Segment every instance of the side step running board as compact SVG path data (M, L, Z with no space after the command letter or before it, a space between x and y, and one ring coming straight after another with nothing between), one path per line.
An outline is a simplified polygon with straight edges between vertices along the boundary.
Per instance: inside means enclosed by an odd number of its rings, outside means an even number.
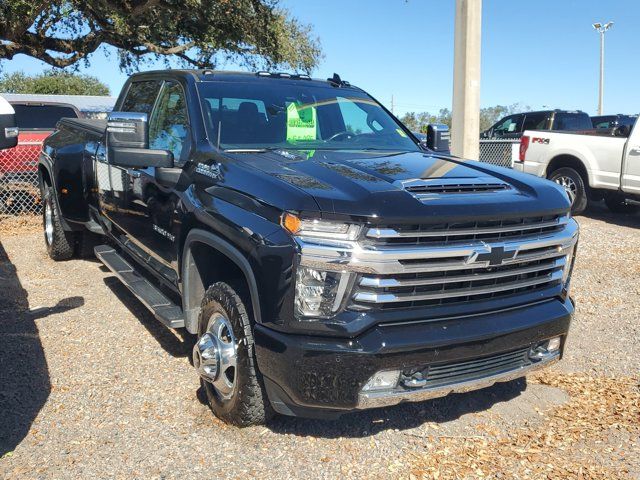
M155 286L140 274L113 248L107 245L98 245L94 249L97 258L118 277L121 282L154 314L156 318L166 326L172 328L179 328L185 326L184 315L182 309L168 298Z

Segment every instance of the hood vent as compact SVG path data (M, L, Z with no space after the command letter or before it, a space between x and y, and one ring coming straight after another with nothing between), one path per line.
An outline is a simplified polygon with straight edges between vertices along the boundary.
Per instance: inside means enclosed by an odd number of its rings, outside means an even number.
M419 197L431 195L454 194L484 193L501 191L511 189L510 185L495 179L469 178L457 178L453 179L424 180L420 179L412 180L402 182L402 187L407 191Z

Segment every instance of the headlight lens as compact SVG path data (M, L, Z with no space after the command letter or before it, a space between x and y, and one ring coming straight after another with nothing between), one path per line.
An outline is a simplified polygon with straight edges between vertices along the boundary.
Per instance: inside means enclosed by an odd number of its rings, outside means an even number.
M577 243L567 250L566 259L565 265L563 271L562 283L566 291L568 292L570 286L571 276L574 264L577 245Z
M296 275L296 291L295 300L296 312L299 317L328 317L335 313L340 307L343 296L346 289L345 282L348 282L349 273L319 271L309 267L299 266Z
M340 271L328 271L320 270L299 264L296 272L295 295L295 308L296 316L301 320L313 320L319 318L327 318L337 313L341 306L352 277L352 273ZM357 240L361 230L359 225L315 219L301 219L291 214L285 213L282 218L282 226L296 237L307 242L323 245L334 245Z
M361 227L359 225L316 219L300 219L294 215L285 212L282 219L282 223L283 227L296 236L307 237L331 240L356 240L360 232Z

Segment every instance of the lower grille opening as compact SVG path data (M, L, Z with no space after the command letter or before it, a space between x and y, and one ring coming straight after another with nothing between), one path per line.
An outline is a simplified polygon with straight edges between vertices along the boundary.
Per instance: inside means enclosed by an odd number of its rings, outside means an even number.
M414 369L403 372L404 378L409 378L419 372L422 378L426 380L425 388L432 388L471 381L507 372L521 368L531 364L528 354L530 348L522 348L517 350L471 360L430 365L422 369Z

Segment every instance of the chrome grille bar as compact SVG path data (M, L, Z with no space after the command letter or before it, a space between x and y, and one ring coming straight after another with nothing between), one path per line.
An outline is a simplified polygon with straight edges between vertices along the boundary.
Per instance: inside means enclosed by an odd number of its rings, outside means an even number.
M414 278L408 279L390 278L362 277L358 284L363 287L384 288L434 285L450 283L477 281L481 281L516 276L564 267L566 260L564 256L551 261L532 266L500 270L487 273L476 273L428 278ZM478 268L471 264L465 266L468 268Z
M367 238L382 239L415 238L436 237L450 237L468 235L496 234L518 232L524 232L546 228L559 227L566 225L569 219L568 216L562 216L550 221L537 223L508 225L507 226L458 229L416 231L408 230L402 231L390 228L372 228L368 229L366 234Z
M385 303L408 302L438 299L482 295L522 288L534 286L561 280L562 276L562 271L556 271L547 275L529 280L522 280L483 287L475 287L446 290L442 290L437 292L417 293L379 293L367 291L360 291L354 294L353 299L358 302L369 303Z

